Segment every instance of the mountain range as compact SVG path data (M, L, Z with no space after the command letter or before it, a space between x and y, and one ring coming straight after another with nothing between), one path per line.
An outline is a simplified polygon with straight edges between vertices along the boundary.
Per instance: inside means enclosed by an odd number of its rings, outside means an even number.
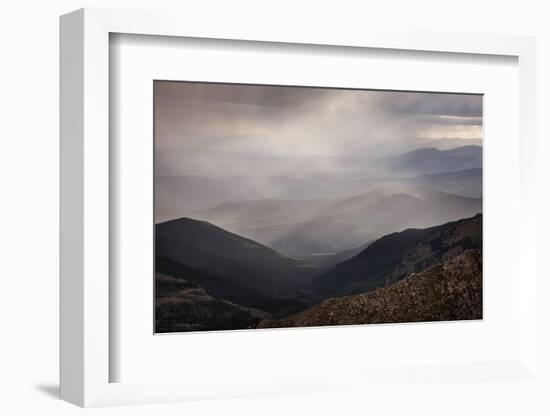
M378 163L385 168L395 172L417 173L435 173L459 171L464 169L479 168L482 166L482 147L471 145L445 150L440 150L432 147L417 149L395 156L385 158Z
M320 164L314 162L310 168L297 169L296 165L300 166L301 160L295 160L288 171L262 171L259 167L253 168L250 163L246 164L247 170L234 171L230 169L222 176L214 176L201 171L184 174L158 174L155 178L156 220L160 222L185 216L195 217L195 212L225 204L237 203L247 200L267 200L326 199L328 195L332 198L340 199L354 196L382 186L398 187L425 187L462 196L480 198L482 185L482 151L480 146L465 146L444 151L433 148L418 149L398 155L374 160L362 158L338 162L340 167L336 171L332 168L336 162L329 158ZM235 163L245 157L241 155L235 160L229 154L227 158ZM208 166L206 156L199 158ZM192 165L198 163L195 159L188 161Z
M277 199L247 200L236 203L222 204L212 208L195 212L194 217L215 223L233 232L262 243L288 256L305 258L309 256L323 254L330 255L357 247L388 233L413 227L422 228L430 225L470 216L482 211L481 199L449 194L428 188L403 186L403 187L380 187L351 197L339 199Z
M469 145L450 149L425 147L398 154L376 152L378 156L316 157L293 158L271 155L255 158L249 153L192 151L185 154L163 154L165 172L158 171L155 180L155 324L157 332L173 332L360 323L405 322L451 319L478 319L481 315L482 197L482 148ZM179 173L182 157L186 158L186 172Z
M163 322L159 327L167 331L243 328L253 326L263 319L280 319L304 310L329 298L365 293L381 288L391 286L409 276L450 260L469 250L481 250L482 218L479 213L473 217L423 229L412 229L390 234L351 251L339 253L338 263L330 268L315 262L285 256L263 245L203 221L186 218L158 224L156 228L156 296L157 314Z

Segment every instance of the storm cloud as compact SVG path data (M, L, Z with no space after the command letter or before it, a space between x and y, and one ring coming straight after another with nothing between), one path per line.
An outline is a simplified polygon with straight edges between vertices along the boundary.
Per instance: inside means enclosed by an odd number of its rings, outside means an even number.
M340 157L366 157L394 153L427 146L442 147L444 142L463 144L468 141L479 142L482 135L482 95L315 88L159 81L155 81L155 146L157 153L156 175L195 173L186 171L186 163L179 163L178 155L211 152L254 153L260 160L265 157L305 158ZM288 170L289 166L283 164L283 169Z

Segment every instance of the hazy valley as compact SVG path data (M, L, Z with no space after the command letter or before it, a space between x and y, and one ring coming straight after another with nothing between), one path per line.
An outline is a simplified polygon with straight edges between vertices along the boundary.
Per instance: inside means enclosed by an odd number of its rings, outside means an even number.
M440 277L440 285L457 283L460 273L446 274L455 259L467 253L466 261L482 250L482 204L480 196L482 186L481 149L471 147L454 151L438 151L442 158L454 155L448 163L449 172L440 172L442 162L428 163L413 151L381 161L390 164L395 176L362 178L357 184L353 176L332 177L328 182L337 180L348 184L334 192L323 191L324 181L317 175L304 175L302 187L309 183L310 192L299 192L296 177L288 178L297 188L281 187L285 194L276 199L270 187L269 198L250 192L252 185L241 178L241 186L227 184L236 178L201 179L196 186L213 186L226 192L203 192L211 197L192 208L180 208L177 218L156 224L156 313L159 332L196 330L235 329L276 326L329 324L322 318L328 305L340 309L359 302L380 307L395 298L403 305L407 305L405 287L411 287L415 296L432 296L425 290L429 284ZM396 322L400 319L375 312L354 318L350 315L336 322ZM179 198L192 197L194 190L185 176L179 186L186 190L177 193ZM473 167L457 156L479 152ZM475 310L471 319L477 319L477 298L459 310ZM401 176L395 160L403 160L404 170L416 173L411 176ZM451 294L441 293L440 305L454 304ZM426 311L405 321L432 319ZM355 189L363 190L352 195L340 196ZM247 195L239 200L240 191Z
M482 316L481 289L483 166L483 96L475 94L172 81L154 81L155 326L157 332L203 331L295 326L308 326L466 319L478 319Z

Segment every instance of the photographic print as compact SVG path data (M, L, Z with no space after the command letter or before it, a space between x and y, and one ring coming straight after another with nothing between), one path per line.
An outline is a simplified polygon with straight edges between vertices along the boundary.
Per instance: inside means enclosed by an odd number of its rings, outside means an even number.
M166 81L154 81L155 333L468 320L482 320L482 95L466 94Z

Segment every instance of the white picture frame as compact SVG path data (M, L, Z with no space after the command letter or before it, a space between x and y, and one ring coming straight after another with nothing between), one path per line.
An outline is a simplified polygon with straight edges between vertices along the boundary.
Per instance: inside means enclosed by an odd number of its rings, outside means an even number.
M109 144L109 37L112 33L318 45L331 45L337 47L376 48L447 53L502 55L516 57L519 65L520 211L518 222L520 249L518 265L523 274L518 296L519 354L504 361L461 364L445 363L423 367L420 363L415 376L429 383L440 378L478 383L489 374L509 380L537 382L535 289L537 277L535 235L535 202L532 186L535 166L535 42L533 38L503 35L386 31L367 29L334 32L323 28L304 31L296 27L286 27L245 19L237 24L218 18L207 27L185 15L100 9L83 9L61 17L61 367L61 398L82 407L181 401L200 398L235 397L269 394L319 392L346 389L352 384L359 388L377 383L392 383L395 378L402 379L411 373L410 369L381 368L368 371L332 370L321 383L318 374L292 374L283 372L263 382L248 383L242 380L226 387L205 378L179 381L121 382L111 382L110 363L117 358L110 348L110 284L109 279L111 263L109 256L110 222L110 174L111 164ZM340 382L345 376L354 382L349 384Z

